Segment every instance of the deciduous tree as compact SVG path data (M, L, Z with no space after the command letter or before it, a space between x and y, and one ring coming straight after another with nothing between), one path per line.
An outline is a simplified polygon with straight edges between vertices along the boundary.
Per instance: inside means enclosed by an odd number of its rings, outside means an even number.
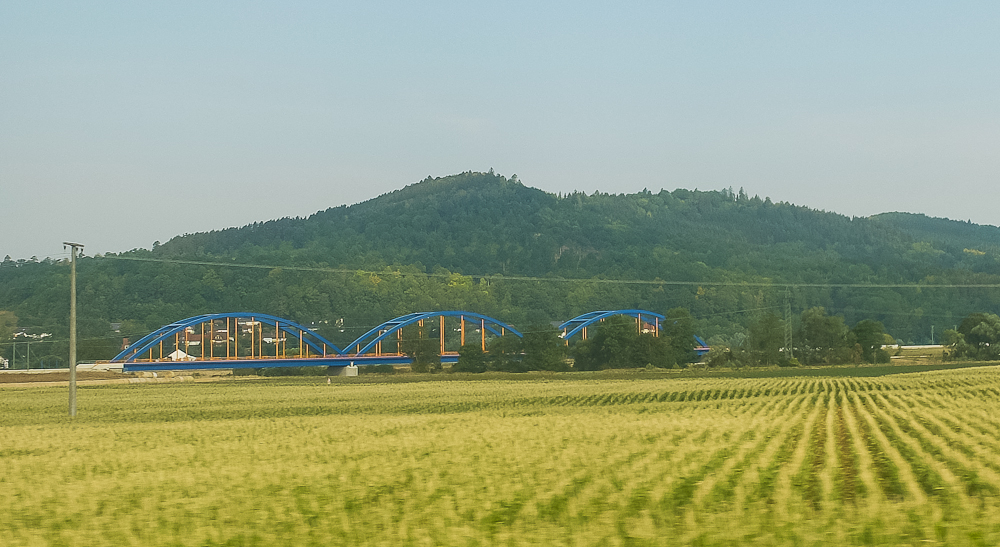
M889 354L881 349L885 341L885 330L882 323L874 320L867 319L860 322L850 331L861 351L861 357L865 362L872 363L889 362Z

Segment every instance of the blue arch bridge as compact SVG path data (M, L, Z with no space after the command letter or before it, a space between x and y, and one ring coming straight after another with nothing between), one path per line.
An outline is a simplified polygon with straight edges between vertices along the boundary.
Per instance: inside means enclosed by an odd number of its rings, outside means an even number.
M477 341L485 352L488 340L510 334L521 338L523 334L509 324L481 314L465 311L436 311L406 314L378 325L343 347L339 347L308 327L277 316L257 313L223 313L199 315L166 325L130 344L111 360L111 364L121 364L124 371L186 370L320 366L337 367L383 364L411 364L412 360L405 352L404 329L409 329L411 340L414 328L431 341L435 332L442 363L453 363L458 361L458 347ZM560 335L568 344L573 337L587 338L589 329L609 317L620 315L634 318L639 332L658 336L665 317L654 312L634 310L596 311L580 315L559 325ZM696 351L701 355L709 350L706 343L696 335Z

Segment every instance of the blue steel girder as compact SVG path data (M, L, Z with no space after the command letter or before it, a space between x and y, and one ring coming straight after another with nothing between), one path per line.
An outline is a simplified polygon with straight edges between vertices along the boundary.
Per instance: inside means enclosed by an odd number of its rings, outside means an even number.
M277 325L280 330L297 337L299 333L310 336L312 339L302 336L302 342L312 348L319 354L327 354L322 344L333 351L336 356L344 352L331 342L309 328L286 319L267 314L242 312L206 314L192 317L172 323L154 331L132 344L112 359L112 362L132 362L139 356L150 350L153 346L190 327L203 323L220 319L237 318L245 318Z
M348 345L345 355L363 356L385 338L404 327L417 323L422 320L443 316L448 317L462 317L468 320L474 319L476 323L481 323L485 329L497 336L502 336L502 330L509 331L519 337L524 337L521 333L509 325L493 318L477 313L462 311L436 311L434 312L421 312L404 315L386 322L370 330Z
M558 329L562 331L561 337L567 340L589 326L611 316L622 315L644 320L649 319L648 323L655 325L658 331L665 316L651 311L634 309L629 309L625 310L601 311L590 312L582 314L559 325Z
M113 359L115 361L127 360L136 356L140 347L152 347L146 344L151 341L154 344L158 342L164 334L168 332L172 334L180 331L174 330L178 328L186 328L192 324L197 324L192 322L196 320L207 321L210 314L203 314L165 325L141 338L130 345Z
M705 340L696 334L694 337L698 345L694 349L699 356L703 356L709 352L710 348Z
M412 363L412 359L404 355L349 357L339 356L291 358L278 359L270 358L230 360L196 361L160 361L123 363L123 372L150 371L202 370L215 369L247 369L301 367L316 367L321 366L334 367L384 365L403 365ZM441 356L441 363L455 363L459 360L456 354Z

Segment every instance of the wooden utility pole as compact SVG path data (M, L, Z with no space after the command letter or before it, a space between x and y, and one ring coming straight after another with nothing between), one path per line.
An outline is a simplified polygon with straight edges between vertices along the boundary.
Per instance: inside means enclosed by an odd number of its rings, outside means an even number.
M69 417L76 417L76 303L76 260L77 250L83 248L83 244L67 242L64 242L64 246L70 247L71 254L70 315L70 333L69 362Z

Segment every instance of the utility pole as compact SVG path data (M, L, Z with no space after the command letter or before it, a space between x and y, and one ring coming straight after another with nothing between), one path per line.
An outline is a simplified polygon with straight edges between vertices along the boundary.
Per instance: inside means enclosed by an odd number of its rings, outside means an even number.
M77 250L83 248L83 244L67 242L64 242L64 248L69 245L71 252L71 273L70 296L71 300L70 309L70 321L69 376L69 417L76 417L76 302L76 260Z

